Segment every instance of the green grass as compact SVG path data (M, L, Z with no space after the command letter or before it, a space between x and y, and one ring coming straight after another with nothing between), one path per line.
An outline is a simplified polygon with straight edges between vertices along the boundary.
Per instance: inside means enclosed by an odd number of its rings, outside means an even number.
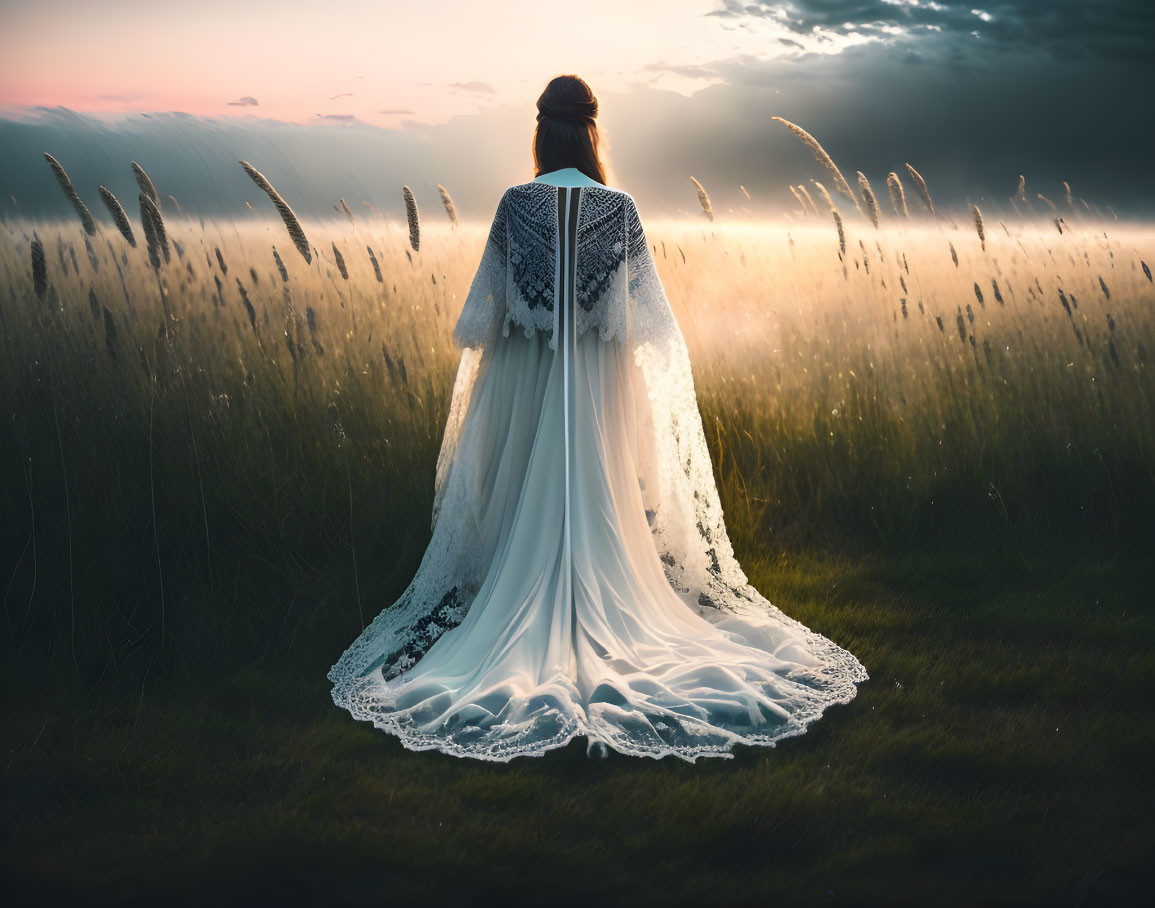
M1148 687L1155 664L1149 591L1155 575L1149 559L1034 564L1035 576L1018 560L922 555L897 559L796 557L758 566L751 579L781 607L858 653L873 675L850 705L834 707L805 734L771 749L741 748L734 760L681 761L587 757L581 742L546 756L497 765L404 750L397 741L333 707L323 678L326 653L312 652L310 671L277 671L259 661L222 677L115 694L101 686L69 700L9 689L4 720L7 736L4 874L18 901L227 903L378 902L486 903L731 904L1110 904L1137 900L1147 880L1153 800L1145 774L1155 739Z
M706 435L735 552L753 583L777 606L857 654L872 676L851 704L834 707L802 737L699 764L585 755L584 744L503 766L411 752L332 705L324 673L370 619L405 589L428 542L433 473L457 357L448 340L485 233L423 229L422 253L408 256L405 237L365 225L305 225L320 251L336 231L351 277L343 281L321 253L306 267L278 226L173 223L168 233L182 244L158 275L115 235L96 237L90 255L76 225L19 222L0 232L0 472L3 693L3 872L10 903L402 902L469 904L1118 904L1140 900L1155 839L1149 781L1155 521L1155 379L1147 361L1155 336L1155 290L1138 265L1155 251L1151 230L990 231L986 252L944 226L853 235L845 262L826 231L673 227L650 231L663 281L688 340ZM49 289L34 294L27 245L34 228L45 242ZM973 295L997 277L1005 304ZM386 279L376 282L364 246L372 243ZM274 269L269 242L286 255L287 281Z

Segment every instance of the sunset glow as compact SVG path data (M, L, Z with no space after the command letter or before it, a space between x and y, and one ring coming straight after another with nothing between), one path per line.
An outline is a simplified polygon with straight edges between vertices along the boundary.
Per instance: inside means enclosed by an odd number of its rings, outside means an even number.
M684 2L592 0L577 17L572 6L513 0L496 15L490 5L438 0L419 4L348 1L290 6L265 0L242 5L214 0L192 4L148 5L129 0L95 4L65 0L50 0L6 11L0 46L0 108L11 114L32 106L65 107L86 112L179 111L200 115L257 116L302 123L351 118L385 127L408 121L431 124L505 104L526 103L559 71L579 71L599 91L620 91L638 82L688 94L717 80L693 68L713 59L746 55L764 58L799 53L798 35L783 44L778 38L789 33L776 19L759 19L739 24L708 14L719 6L709 0ZM838 41L810 39L808 50L833 51L855 41L839 37Z

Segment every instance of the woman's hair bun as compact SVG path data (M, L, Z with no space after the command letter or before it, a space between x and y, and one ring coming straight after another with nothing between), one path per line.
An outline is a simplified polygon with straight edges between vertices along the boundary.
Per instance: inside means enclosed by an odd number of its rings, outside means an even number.
M556 120L594 124L598 111L598 104L596 98L555 100L547 97L548 91L537 102L538 113L537 118L538 122L547 117Z

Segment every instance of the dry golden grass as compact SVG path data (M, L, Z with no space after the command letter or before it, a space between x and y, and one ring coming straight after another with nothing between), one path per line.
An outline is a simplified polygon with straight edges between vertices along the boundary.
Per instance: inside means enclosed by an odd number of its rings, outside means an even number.
M102 185L97 188L100 195L110 213L117 228L130 246L135 248L136 240L126 213L114 194Z
M714 219L714 214L710 199L706 191L700 182L692 176L689 177L695 187L700 205L703 213L711 223Z
M455 205L451 196L447 189L441 184L437 184L437 188L447 215L453 227L458 226L458 217Z
M808 147L814 155L817 161L829 171L833 179L836 190L844 195L859 208L857 199L843 175L830 156L819 142L811 134L801 127L780 117L775 116L771 118L784 125Z
M408 186L403 186L402 191L406 212L409 234L409 242L414 252L419 251L421 238L419 212L413 192Z
M870 184L866 176L861 171L857 171L857 178L869 218L875 227L879 227L879 215L877 202Z
M79 217L86 232L91 235L95 233L95 226L93 218L84 203L80 198L64 168L51 154L45 152L44 156L51 168L58 183Z
M935 214L934 204L925 181L919 172L910 164L907 163L905 165L915 184L923 200L931 214Z
M295 246L307 263L311 263L311 255L309 243L297 217L289 205L279 194L269 181L251 164L243 160L239 162L258 187L268 195L282 219Z
M887 183L893 209L896 215L905 218L909 216L904 189L896 172L890 172L887 176Z
M1135 225L1080 222L1061 234L1040 225L1012 224L980 241L965 220L882 224L832 215L835 224L690 223L650 219L645 226L667 294L688 343L703 411L718 417L709 425L723 488L739 489L752 515L764 498L785 516L797 514L803 492L856 507L867 498L900 510L902 487L884 492L901 477L915 503L955 472L982 473L1027 507L1038 479L1034 457L1055 457L1068 443L1150 454L1152 381L1147 358L1155 342L1155 293L1147 264L1155 255L1155 232ZM72 245L84 237L75 222L12 222L0 235L0 263L15 303L8 311L12 353L0 372L8 387L20 387L24 355L65 345L76 382L120 407L135 399L147 408L149 382L194 374L204 393L193 405L193 419L220 417L219 395L252 395L252 406L288 408L294 432L318 445L331 403L361 414L341 424L368 445L387 419L390 439L439 437L458 354L449 337L480 256L488 223L427 225L420 256L413 255L405 233L336 219L307 223L321 250L312 262L282 260L273 243L284 235L275 219L200 225L175 216L166 222L176 256L153 272L145 249L132 249L110 228L95 238L90 264L62 268L39 247L34 287L31 232ZM774 463L762 494L748 490L769 457ZM852 491L849 477L872 476L877 489Z

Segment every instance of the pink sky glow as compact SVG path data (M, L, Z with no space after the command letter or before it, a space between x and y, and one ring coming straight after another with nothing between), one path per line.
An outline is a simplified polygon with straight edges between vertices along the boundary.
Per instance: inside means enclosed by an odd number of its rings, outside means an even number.
M405 120L431 124L505 104L531 103L548 79L561 72L578 72L598 91L624 91L637 82L689 94L712 83L710 79L665 70L743 54L764 56L782 52L773 21L738 26L706 14L720 5L712 0L590 0L578 18L571 4L544 4L538 0L505 0L501 4L435 0L411 4L341 0L322 3L226 2L210 0L193 4L159 4L128 0L44 0L7 7L0 36L0 109L10 115L32 106L64 107L87 112L181 111L205 116L256 116L303 123L350 116L378 126L399 126Z

